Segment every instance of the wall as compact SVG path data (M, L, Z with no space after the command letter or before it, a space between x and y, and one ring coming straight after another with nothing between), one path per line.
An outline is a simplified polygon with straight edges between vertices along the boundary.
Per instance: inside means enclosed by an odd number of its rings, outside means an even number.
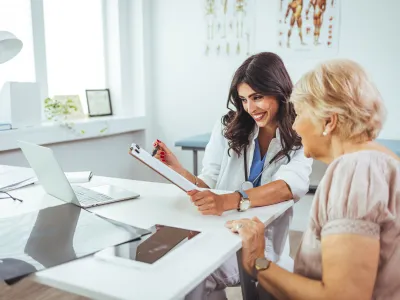
M132 84L135 88L134 98L146 97L146 115L151 121L152 126L145 132L139 132L88 140L51 145L65 170L89 169L100 175L114 176L146 180L161 181L159 176L143 167L126 154L125 148L133 141L151 148L151 141L158 138L170 145L187 169L192 170L192 153L172 147L175 141L185 137L210 131L213 125L226 110L227 93L233 73L245 58L244 56L218 57L204 55L204 34L203 0L150 0L141 4L137 0L129 9L132 15L131 26L138 22L137 7L143 11L144 23L131 32L132 40L144 34L144 49L136 50L135 69L138 60L144 60L144 67L140 64L140 71L133 72ZM383 6L382 1L342 0L342 18L339 56L354 59L364 65L374 78L387 104L388 118L381 138L400 139L400 128L395 120L399 115L400 105L397 100L399 92L397 81L400 76L400 64L396 54L400 52L400 41L396 38L400 23L396 14L400 9L400 2L393 0L386 0ZM270 51L278 52L274 42L276 32L275 13L278 9L279 0L256 0L256 35L255 52ZM298 80L302 73L313 66L319 60L294 60L289 57L283 57L293 80ZM19 151L0 152L0 164L28 165ZM145 91L137 92L144 79ZM318 165L319 170L323 170L322 166Z
M149 139L159 138L172 147L176 140L192 135L210 131L214 122L220 118L225 109L228 88L234 71L246 57L205 57L204 52L204 0L189 1L185 0L153 0L150 5L152 25L152 49L153 57L151 67L153 76L151 82L154 120L153 131ZM400 115L399 93L400 63L398 56L400 52L400 40L396 38L400 25L397 13L400 9L400 1L394 0L377 1L342 0L341 17L340 48L337 56L353 59L362 64L372 76L379 88L386 103L388 111L388 117L380 138L400 139L400 127L397 120ZM280 0L256 0L256 35L255 52L268 51L279 52L275 44L276 28L276 14ZM302 73L316 64L320 60L316 59L297 60L282 56L294 81L298 80ZM178 150L174 149L183 164L192 171L191 152Z
M56 157L64 171L83 171L90 170L96 175L143 180L148 180L157 179L158 175L156 175L128 154L128 148L133 141L139 144L145 144L145 131L127 133L106 137L83 140L72 142L48 145L54 152ZM0 165L29 166L28 163L20 150L8 151L0 152Z

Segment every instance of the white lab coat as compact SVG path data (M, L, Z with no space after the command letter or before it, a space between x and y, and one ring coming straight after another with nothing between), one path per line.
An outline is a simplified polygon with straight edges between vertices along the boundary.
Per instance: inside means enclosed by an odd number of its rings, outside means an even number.
M232 150L228 153L228 141L222 134L223 126L219 120L214 127L212 133L210 140L205 150L202 173L198 177L206 183L212 189L232 191L239 190L242 184L245 180L244 167L244 155L239 156ZM269 161L282 149L279 130L277 128L276 137L272 139L267 151L265 163L266 168L261 177L261 186L276 180L284 180L289 186L292 192L294 200L297 201L306 194L309 188L309 179L312 169L312 159L304 157L303 148L289 153L291 159L289 163L287 157L281 159L270 164ZM269 259L277 263L284 251L289 257L289 246L287 237L292 214L292 209L271 224L265 232L266 238L266 254ZM254 132L249 138L250 143L247 149L247 166L249 175L253 157L255 145L255 140L258 136L259 129L257 125Z

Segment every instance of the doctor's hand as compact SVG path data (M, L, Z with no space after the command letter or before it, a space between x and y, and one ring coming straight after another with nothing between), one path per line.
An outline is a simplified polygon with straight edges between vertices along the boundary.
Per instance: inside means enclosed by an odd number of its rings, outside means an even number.
M187 192L191 198L192 202L196 205L201 214L206 215L216 215L220 216L225 211L224 206L224 195L218 195L208 190L202 191L195 190Z
M178 173L182 175L183 174L185 170L180 163L176 157L172 152L164 143L159 140L156 140L153 145L156 149L157 145L158 147L157 153L153 156L159 160L172 169Z
M256 217L250 219L244 219L233 221L229 221L224 225L228 228L234 233L238 233L242 240L242 261L244 269L251 275L253 275L254 268L256 259L259 258L265 257L264 248L265 250L265 239L264 235L265 227L263 223Z

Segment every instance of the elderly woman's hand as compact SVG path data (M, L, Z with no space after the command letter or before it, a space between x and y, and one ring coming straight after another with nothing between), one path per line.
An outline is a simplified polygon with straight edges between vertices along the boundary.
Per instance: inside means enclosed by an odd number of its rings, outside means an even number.
M233 221L228 221L225 226L235 233L238 233L242 239L243 246L242 247L242 261L244 269L250 274L253 275L254 271L255 260L258 258L265 257L264 253L265 245L265 241L264 232L265 228L263 223L256 217L252 219L244 219Z

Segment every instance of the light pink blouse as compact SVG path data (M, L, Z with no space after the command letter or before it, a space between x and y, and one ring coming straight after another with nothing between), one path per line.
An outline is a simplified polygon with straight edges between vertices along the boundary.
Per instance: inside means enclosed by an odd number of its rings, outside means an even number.
M295 260L294 272L312 279L321 280L322 276L321 237L333 234L352 234L369 236L380 240L380 254L378 271L373 293L373 299L400 299L400 162L383 152L367 150L344 155L331 162L315 194L311 211L311 219L307 230L304 235Z

